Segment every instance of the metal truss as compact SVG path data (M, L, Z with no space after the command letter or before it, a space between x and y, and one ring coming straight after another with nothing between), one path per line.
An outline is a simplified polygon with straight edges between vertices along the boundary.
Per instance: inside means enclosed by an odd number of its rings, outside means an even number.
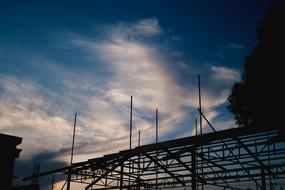
M71 166L39 174L38 177L55 173L69 174L71 182L86 184L85 190L98 189L172 189L178 188L195 190L201 188L213 186L219 187L225 189L260 189L265 190L266 188L273 189L277 187L276 182L280 182L285 176L285 137L283 132L278 129L273 129L269 130L252 128L235 128L211 133L141 146L135 148L130 150L126 150L96 158L83 162L75 163ZM33 178L29 177L25 180Z

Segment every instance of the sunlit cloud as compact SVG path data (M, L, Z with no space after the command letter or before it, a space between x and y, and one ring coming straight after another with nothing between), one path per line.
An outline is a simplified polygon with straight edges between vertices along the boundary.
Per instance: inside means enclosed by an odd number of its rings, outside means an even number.
M68 144L70 135L69 123L61 117L48 113L52 106L51 100L54 98L54 94L49 92L49 90L35 83L17 79L17 78L9 76L1 75L0 80L2 90L0 105L0 123L1 132L9 134L25 137L21 146L24 150L21 156L25 159L30 159L30 157L36 153L39 154L48 151L59 150Z
M213 78L214 80L223 81L226 83L230 83L239 81L240 79L240 73L237 71L230 68L223 67L219 66L211 66L212 74L213 74Z
M163 33L163 30L159 24L159 22L157 18L152 18L150 19L145 19L139 20L133 23L128 23L122 22L118 23L114 28L114 25L109 25L104 28L105 32L108 32L108 37L119 38L124 38L129 40L134 39L140 39L146 37L150 37L159 35Z
M164 31L157 18L138 20L133 23L119 23L102 27L96 38L90 38L78 35L69 35L66 39L68 45L82 53L82 59L88 60L91 70L84 68L75 71L59 64L51 58L33 53L24 58L38 72L45 73L46 77L52 85L48 86L39 81L8 75L0 75L1 100L0 105L0 126L1 132L23 137L21 158L28 159L42 152L55 152L53 160L69 161L74 112L78 113L75 144L75 162L83 160L128 148L129 128L130 99L133 95L133 147L137 146L138 130L142 132L142 144L154 142L155 120L155 109L159 109L159 136L170 139L190 135L183 133L177 134L186 118L193 117L186 114L188 109L196 112L198 105L198 97L196 81L188 81L187 85L181 85L178 81L180 76L175 73L176 69L185 70L193 76L200 70L190 63L179 60L175 63L164 55L171 55L171 48L162 48L160 44L155 43L149 39L162 35ZM207 87L202 94L202 109L208 120L213 121L220 113L217 107L224 104L227 100L229 89L225 88L218 89L214 87ZM225 80L233 82L239 79L239 73L229 68L212 66L208 75L213 77L215 83L220 84ZM232 123L228 122L226 127ZM179 52L177 49L172 52Z

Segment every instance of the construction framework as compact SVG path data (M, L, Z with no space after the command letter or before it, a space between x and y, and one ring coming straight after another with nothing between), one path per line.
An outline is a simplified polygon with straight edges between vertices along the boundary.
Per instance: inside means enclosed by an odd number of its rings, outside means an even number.
M61 173L69 176L71 182L86 184L85 190L98 189L173 189L175 188L196 190L214 186L226 189L275 189L284 186L285 168L285 137L284 132L279 129L266 129L244 128L236 128L173 140L141 146L127 150L82 162L74 163L70 166L39 174L37 177L48 175L56 173ZM26 177L25 180L30 179L36 176Z

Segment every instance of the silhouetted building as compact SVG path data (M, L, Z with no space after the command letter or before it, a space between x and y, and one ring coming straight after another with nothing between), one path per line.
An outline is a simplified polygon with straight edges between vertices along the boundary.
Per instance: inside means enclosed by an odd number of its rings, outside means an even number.
M0 182L1 190L10 190L12 185L12 181L14 176L13 174L14 166L14 162L15 158L19 157L19 152L20 154L21 150L16 148L17 145L21 144L22 140L22 138L14 136L12 136L0 133L0 148L1 146L0 152L1 150L0 157Z

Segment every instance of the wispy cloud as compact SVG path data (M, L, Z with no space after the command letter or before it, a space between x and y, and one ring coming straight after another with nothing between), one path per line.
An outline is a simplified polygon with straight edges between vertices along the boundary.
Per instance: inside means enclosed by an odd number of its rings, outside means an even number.
M213 73L213 78L214 80L223 81L227 83L231 82L229 83L235 82L240 80L240 73L237 71L233 69L228 68L219 66L211 66L211 69Z
M187 104L186 99L183 94L187 95L182 87L178 85L171 73L167 68L168 62L157 47L141 41L127 38L124 37L135 32L139 24L135 23L129 27L124 36L115 34L114 31L117 31L117 26L121 30L122 25L112 26L114 27L111 31L111 38L99 41L93 41L86 39L80 39L74 40L74 43L80 47L86 49L97 61L99 57L103 65L107 66L113 75L108 76L108 80L105 84L106 96L113 106L113 109L120 109L115 107L122 104L128 105L130 100L130 96L134 95L135 121L136 131L140 129L144 129L145 136L151 140L153 133L153 126L152 121L154 120L153 115L155 108L159 108L162 120L160 122L162 127L160 130L161 135L168 133L175 128L175 125L182 121L185 114L183 111L183 105ZM149 21L141 21L138 23L149 23ZM122 113L129 113L126 108ZM120 117L127 118L126 115L120 115Z
M145 37L152 37L157 36L163 33L163 30L159 24L159 22L157 18L153 18L149 19L143 19L132 23L120 22L115 26L113 25L108 25L104 27L100 28L105 32L107 39L114 38L112 39L123 38L127 40L137 39L135 40L142 39L142 37L145 41Z
M149 35L157 35L162 33L162 30L159 24L159 23L158 19L154 18L150 19L141 20L134 24L132 28L133 28L134 32L139 32L140 34Z
M35 83L17 79L17 78L9 76L1 75L0 80L1 87L2 89L0 105L0 124L1 132L20 136L24 138L22 147L24 150L21 156L26 159L29 159L32 155L41 153L46 151L50 151L54 149L58 150L67 145L69 140L70 134L69 123L60 116L53 115L50 111L53 110L52 100L56 98L53 93L49 92L49 90Z
M128 147L130 95L134 96L134 142L137 142L138 129L142 131L142 144L153 142L155 136L154 133L155 109L159 108L159 131L160 137L173 138L187 134L177 134L183 122L191 116L187 115L187 109L196 111L198 100L196 82L190 80L183 86L178 82L179 76L174 71L178 69L184 71L186 66L192 80L199 69L189 63L179 60L175 64L167 55L171 55L171 48L162 48L161 45L148 40L164 33L163 29L156 18L152 18L129 23L119 23L103 27L102 34L98 34L96 38L90 38L78 35L70 35L66 40L71 42L67 44L79 52L85 52L79 55L88 62L87 68L80 68L75 71L64 64L59 64L51 58L34 53L27 57L21 59L33 65L32 69L44 74L51 85L47 85L41 81L33 80L23 77L0 74L1 99L0 104L0 128L2 132L24 137L22 146L23 150L22 158L28 159L42 152L58 152L52 159L62 161L68 161L72 132L73 113L78 112L78 126L76 130L76 140L75 161L85 160L89 158L117 151ZM228 95L228 88L219 89L207 87L202 95L203 101L203 111L209 120L216 118L220 113L217 107L225 103ZM229 68L212 66L210 70L215 83L221 83L225 80L234 81L239 79L239 73Z
M243 45L235 43L229 43L229 47L236 49L244 49L245 47Z

